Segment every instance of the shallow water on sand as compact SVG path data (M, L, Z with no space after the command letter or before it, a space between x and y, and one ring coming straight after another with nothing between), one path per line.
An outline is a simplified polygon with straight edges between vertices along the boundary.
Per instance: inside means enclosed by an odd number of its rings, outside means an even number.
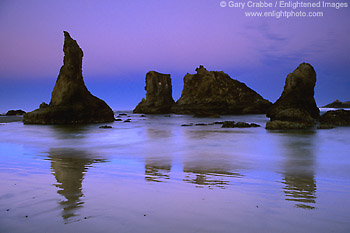
M208 123L227 120L254 122L264 126L267 120L264 115L236 116L224 116L220 118L195 118L191 116L173 115L144 116L128 113L123 119L131 118L131 122L116 122L109 124L114 128L106 129L98 128L103 124L78 126L53 126L25 125L21 122L10 122L1 116L0 134L0 232L286 232L350 232L349 218L350 214L350 127L340 127L328 130L286 131L266 131L264 127L243 129L224 129L218 124L203 126L180 126L189 123Z

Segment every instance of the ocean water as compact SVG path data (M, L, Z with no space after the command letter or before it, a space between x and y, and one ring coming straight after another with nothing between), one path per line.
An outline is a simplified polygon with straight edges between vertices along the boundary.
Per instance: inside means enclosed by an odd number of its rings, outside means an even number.
M268 119L263 115L235 116L223 116L219 118L197 118L181 115L141 115L128 112L123 120L130 118L131 122L116 122L108 124L114 128L100 129L101 124L70 126L24 125L18 117L0 117L0 186L0 232L164 232L350 232L350 127L342 127L326 130L282 131L270 131L263 129ZM225 129L218 124L202 126L180 126L191 123L211 123L226 120L230 120L259 123L263 128Z

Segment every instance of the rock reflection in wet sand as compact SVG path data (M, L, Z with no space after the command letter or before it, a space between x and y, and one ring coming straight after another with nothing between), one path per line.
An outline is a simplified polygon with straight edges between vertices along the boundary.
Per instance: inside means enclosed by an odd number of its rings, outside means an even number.
M146 159L145 164L145 179L146 181L155 182L162 182L166 180L170 179L171 163L173 162L169 159L170 160L162 159L163 160L155 159Z
M198 188L199 187L207 186L211 188L215 187L224 189L227 187L226 186L230 185L230 181L229 177L241 178L243 176L242 175L238 173L228 172L217 170L208 170L200 168L184 168L184 172L186 173L185 177L183 181L190 183L196 184Z
M315 176L309 175L289 175L285 174L284 182L282 182L286 185L284 189L284 192L286 196L286 200L289 201L293 201L300 202L294 206L301 208L313 209L316 208L310 204L312 204L316 203L316 183L314 177Z
M79 216L76 213L77 209L83 207L84 201L81 200L84 195L82 189L82 183L84 176L88 169L93 163L104 162L106 161L102 159L95 159L89 158L89 156L86 152L68 148L59 149L51 149L49 153L49 159L51 162L51 167L52 173L55 177L57 182L55 185L58 189L57 193L63 196L66 199L59 202L60 207L63 208L62 214L62 218L68 223L69 219L75 216Z
M227 158L222 160L217 160L215 156L209 154L203 153L203 154L191 157L185 160L183 170L185 174L183 181L195 184L199 187L207 186L210 188L216 187L224 189L229 185L232 177L239 178L244 177L239 173L233 171L237 169L237 163L235 167L228 158L228 155L217 155L218 157Z
M315 135L311 134L306 134L299 137L289 137L288 139L289 141L285 143L287 149L286 154L286 158L283 175L284 177L282 183L286 185L283 189L286 197L286 200L296 202L295 207L307 209L312 209L316 208L312 204L316 204L316 181L314 173L314 158L313 147L312 143Z

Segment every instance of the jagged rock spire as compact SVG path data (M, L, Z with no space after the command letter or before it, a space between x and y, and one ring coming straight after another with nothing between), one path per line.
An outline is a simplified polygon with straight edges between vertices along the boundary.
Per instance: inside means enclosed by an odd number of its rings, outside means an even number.
M110 107L102 100L92 95L88 90L85 85L82 74L82 64L83 52L76 41L72 39L68 32L64 31L64 44L63 48L64 54L63 65L60 70L56 83L51 95L51 100L49 105L45 104L41 104L39 109L36 110L25 115L24 119L24 123L31 124L77 124L88 123L109 122L114 121L114 114Z

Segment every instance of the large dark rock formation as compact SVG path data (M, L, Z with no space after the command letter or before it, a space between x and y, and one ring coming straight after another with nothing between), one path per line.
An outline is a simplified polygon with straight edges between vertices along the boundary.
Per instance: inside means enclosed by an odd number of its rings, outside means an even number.
M136 107L132 112L136 113L159 114L170 113L172 105L175 103L172 97L172 86L171 81L170 74L163 74L153 71L151 71L146 74L146 84L145 88L146 92L146 99L143 98L142 100Z
M316 81L316 73L313 67L307 63L302 63L291 73L286 78L284 89L281 96L272 106L267 114L271 121L267 123L266 128L269 129L290 129L294 128L298 129L303 128L307 128L313 126L315 121L319 118L319 111L314 98L314 89Z
M350 101L342 102L338 100L335 101L329 104L322 107L323 108L350 108Z
M174 113L183 114L207 115L226 114L257 114L266 113L271 104L270 102L264 99L257 93L248 87L243 83L230 78L230 76L221 71L207 71L202 65L196 69L197 73L192 75L187 73L184 78L184 85L181 97L172 108Z
M51 101L49 105L44 103L41 104L39 109L29 113L24 116L24 124L76 124L91 123L110 122L114 121L114 114L110 107L102 100L92 95L85 86L82 74L82 64L83 52L75 40L71 38L68 32L64 32L64 45L63 49L64 53L64 65L62 66L54 88L52 92Z
M338 110L334 111L328 111L320 117L319 122L320 120L321 125L325 125L344 126L350 126L350 110Z

